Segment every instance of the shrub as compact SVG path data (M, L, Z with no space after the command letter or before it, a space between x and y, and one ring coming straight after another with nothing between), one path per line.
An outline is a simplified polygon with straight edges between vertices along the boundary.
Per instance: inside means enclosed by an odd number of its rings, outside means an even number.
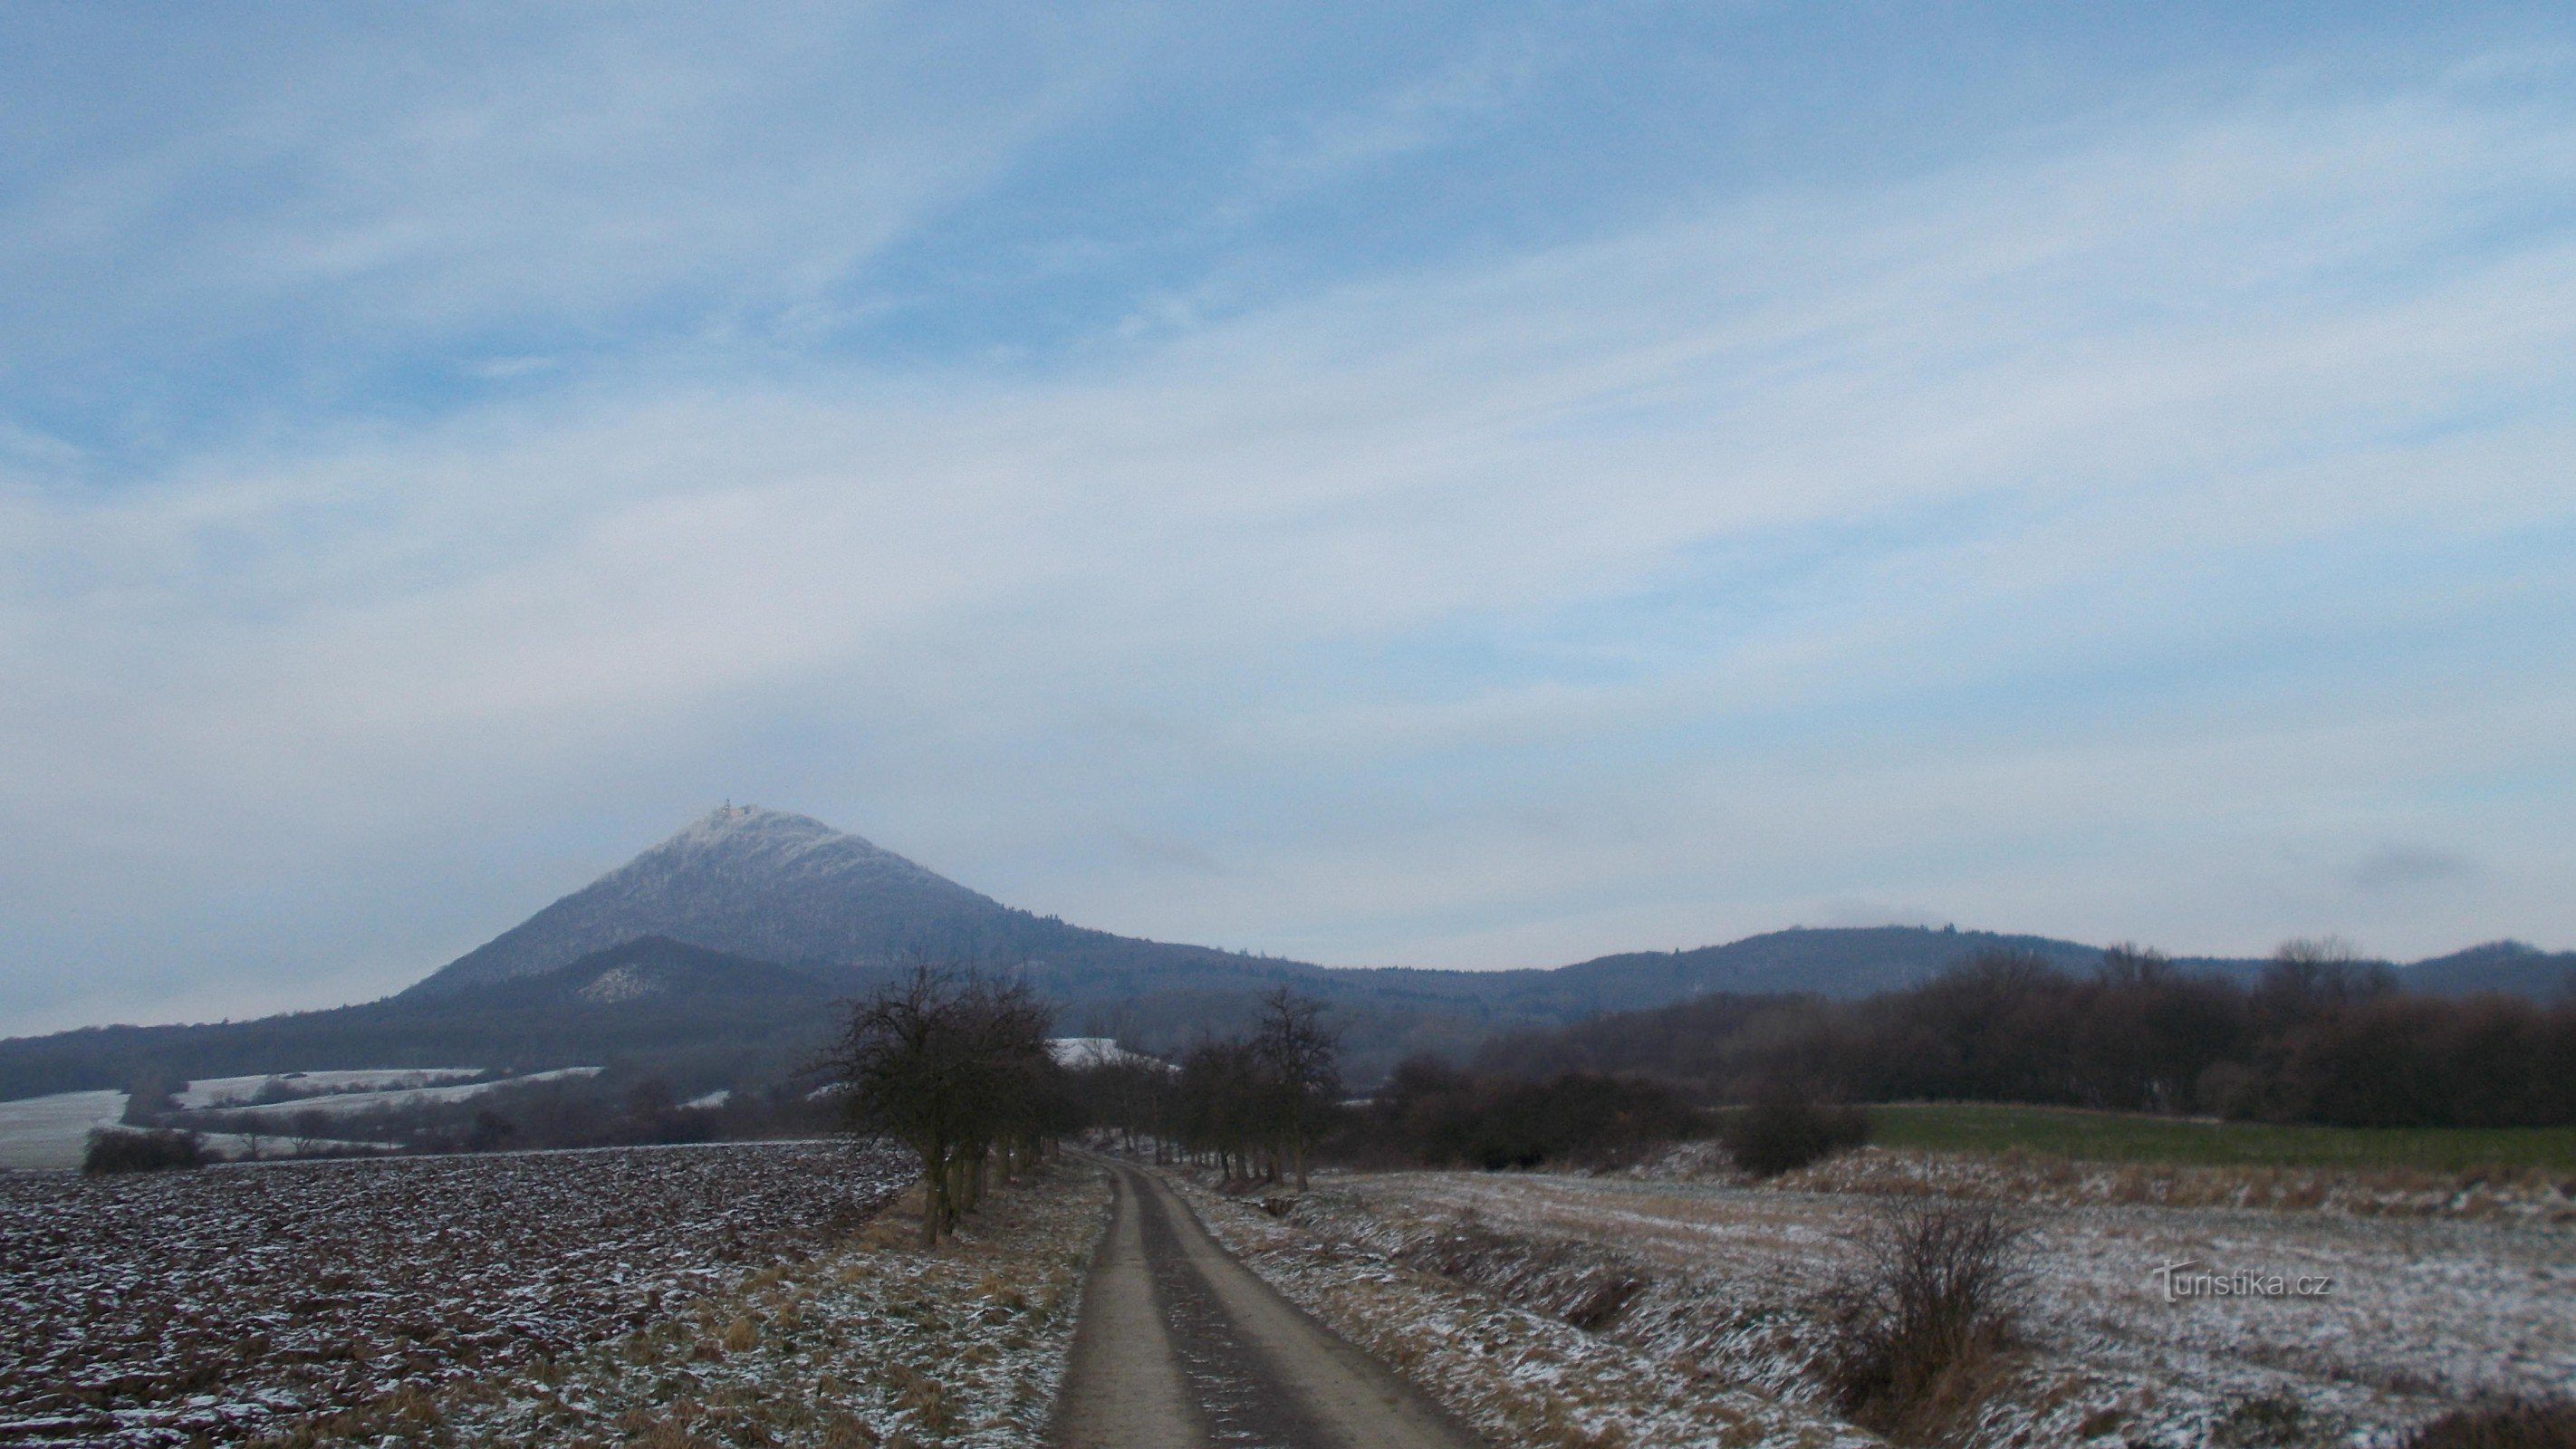
M2576 1403L2562 1398L2511 1399L2476 1407L2454 1410L2418 1428L2403 1441L2403 1449L2576 1449Z
M1865 1143L1871 1130L1866 1113L1858 1108L1822 1106L1784 1087L1759 1092L1751 1104L1729 1115L1720 1133L1720 1143L1741 1168L1759 1178L1769 1178Z
M192 1133L169 1130L141 1131L101 1128L89 1133L82 1169L86 1175L97 1176L172 1169L192 1169L204 1166L205 1158L199 1139Z
M1696 1135L1705 1129L1704 1118L1670 1088L1654 1083L1570 1071L1540 1082L1470 1075L1431 1058L1403 1062L1367 1113L1354 1120L1335 1146L1340 1155L1356 1160L1436 1166L1458 1164L1491 1170L1533 1167L1546 1162L1612 1163L1637 1156L1655 1145Z
M1859 1240L1857 1261L1825 1297L1830 1336L1823 1368L1827 1388L1840 1407L1856 1422L1906 1443L1935 1439L1983 1401L1998 1381L2030 1283L2025 1262L2027 1230L1991 1207L1930 1202L1890 1207Z
M2289 1449L2307 1442L2310 1436L2307 1410L2298 1400L2280 1392L2238 1402L2212 1426L2208 1442L2218 1449Z

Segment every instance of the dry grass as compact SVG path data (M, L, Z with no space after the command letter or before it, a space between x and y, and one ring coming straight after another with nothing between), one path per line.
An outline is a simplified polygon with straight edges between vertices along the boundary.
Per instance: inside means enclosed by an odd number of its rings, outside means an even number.
M2006 1380L2029 1282L2024 1257L2027 1230L1991 1206L1924 1201L1890 1206L1859 1238L1855 1265L1827 1292L1823 1315L1833 1334L1821 1371L1834 1400L1857 1422L1905 1443L1942 1443L1963 1427Z
M859 1223L825 1256L781 1261L745 1275L732 1291L642 1329L626 1340L566 1359L554 1392L533 1393L532 1375L502 1381L493 1395L449 1398L447 1440L457 1444L631 1444L659 1432L667 1443L702 1443L714 1449L914 1449L933 1444L994 1449L1037 1442L1060 1374L1079 1277L1107 1212L1106 1182L1088 1169L1048 1171L997 1192L959 1235L925 1251L909 1233L874 1235Z

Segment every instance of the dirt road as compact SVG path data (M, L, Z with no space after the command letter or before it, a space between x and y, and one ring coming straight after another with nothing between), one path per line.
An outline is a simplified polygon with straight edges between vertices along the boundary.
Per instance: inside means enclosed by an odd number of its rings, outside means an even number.
M1452 1425L1439 1410L1373 1360L1315 1322L1226 1255L1206 1233L1183 1200L1150 1172L1111 1162L1116 1198L1113 1221L1088 1278L1053 1438L1066 1449L1197 1449L1201 1446L1274 1446L1278 1449L1469 1449L1478 1442Z

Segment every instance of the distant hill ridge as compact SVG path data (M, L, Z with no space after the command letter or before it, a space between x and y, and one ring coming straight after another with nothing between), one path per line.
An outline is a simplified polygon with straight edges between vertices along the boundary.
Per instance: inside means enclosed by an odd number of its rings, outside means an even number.
M777 1072L810 1055L830 1023L829 1001L861 991L911 960L962 960L1013 975L1061 1007L1060 1031L1172 1044L1243 1023L1260 993L1287 984L1342 1008L1350 1076L1364 1083L1411 1051L1466 1056L1492 1034L1722 993L1804 992L1847 998L1909 985L1983 950L2024 950L2079 972L2100 961L2100 948L2046 937L1917 927L1793 928L1692 950L1610 955L1560 968L1487 971L1324 967L1224 950L1117 936L1006 906L861 838L792 812L733 805L716 810L392 997L365 1005L222 1025L100 1028L0 1042L0 1097L118 1085L147 1070L188 1076L464 1061L522 1069L688 1052ZM2446 993L2501 989L2544 999L2567 988L2576 957L2498 941L2401 969L2410 987ZM2249 977L2260 961L2190 958L2183 968Z

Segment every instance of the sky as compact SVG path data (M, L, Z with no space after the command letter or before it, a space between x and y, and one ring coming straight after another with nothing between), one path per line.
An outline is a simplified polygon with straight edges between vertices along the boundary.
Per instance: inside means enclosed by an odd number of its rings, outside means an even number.
M2502 937L2576 947L2576 13L2553 5L1189 4L0 7L0 1034L325 1006L395 991L728 799L814 814L1009 903L1110 930L1336 963L1503 968L1719 942L1792 925L1943 923L2237 955L2329 931L2401 960Z

